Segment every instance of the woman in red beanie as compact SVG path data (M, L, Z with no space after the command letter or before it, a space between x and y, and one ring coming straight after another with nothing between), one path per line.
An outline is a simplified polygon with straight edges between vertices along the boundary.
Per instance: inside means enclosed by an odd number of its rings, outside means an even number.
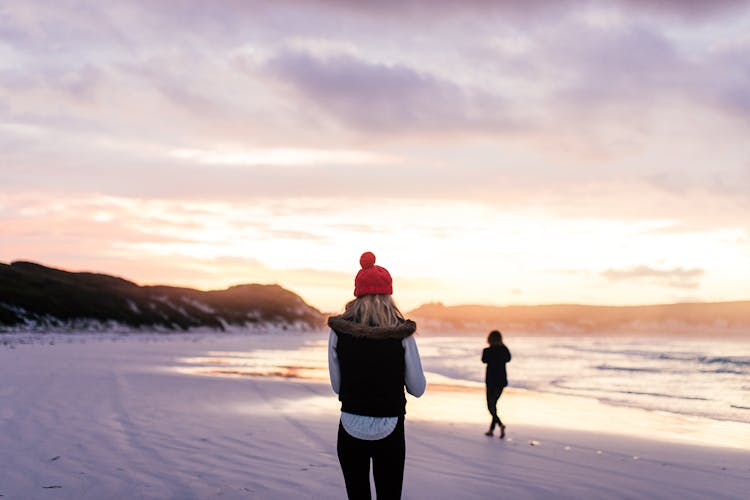
M349 499L370 499L370 460L372 465L377 498L381 500L401 498L405 457L404 419L406 402L404 388L417 398L424 393L426 385L415 338L416 323L405 319L392 300L392 278L385 268L375 265L375 255L366 251L360 258L361 269L355 279L355 299L346 304L344 314L328 318L330 329L328 357L331 386L341 402L341 415L338 433L337 451Z

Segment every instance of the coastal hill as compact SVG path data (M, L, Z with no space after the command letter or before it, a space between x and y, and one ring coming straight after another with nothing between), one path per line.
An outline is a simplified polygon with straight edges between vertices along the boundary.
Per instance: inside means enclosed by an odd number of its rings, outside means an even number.
M551 335L667 335L706 337L717 337L726 336L750 339L750 301L687 303L635 306L609 306L577 305L495 306L473 305L445 306L440 303L424 304L406 315L418 323L420 332L436 334L486 333L495 328L510 334Z
M185 331L197 329L224 330L254 330L272 328L303 330L322 329L326 323L324 315L292 292L277 285L244 284L221 290L206 291L170 286L142 286L115 276L85 272L70 272L29 262L16 261L10 264L0 263L0 332L30 331ZM568 304L499 306L469 305L446 306L440 303L427 303L406 314L419 323L419 332L426 334L483 334L495 328L512 335L677 335L681 336L750 338L750 301L693 303L634 306L601 306Z
M33 263L20 261L9 264L0 263L0 331L124 331L140 330L155 331L183 331L196 328L205 328L217 330L274 327L310 330L324 327L324 318L320 311L307 304L297 295L277 285L250 284L234 286L224 290L206 291L168 286L141 286L121 278L108 275L83 272L70 272Z

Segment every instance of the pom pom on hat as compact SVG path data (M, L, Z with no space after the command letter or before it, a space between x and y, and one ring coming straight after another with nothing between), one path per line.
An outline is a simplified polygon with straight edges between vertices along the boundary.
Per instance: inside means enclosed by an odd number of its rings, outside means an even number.
M362 269L358 272L355 278L355 286L354 295L357 297L370 294L383 294L392 295L392 279L388 271L384 268L375 264L376 258L374 254L368 251L363 253L360 258L360 264Z
M365 269L373 267L376 261L375 255L371 252L367 251L362 254L360 258L360 264L362 269Z

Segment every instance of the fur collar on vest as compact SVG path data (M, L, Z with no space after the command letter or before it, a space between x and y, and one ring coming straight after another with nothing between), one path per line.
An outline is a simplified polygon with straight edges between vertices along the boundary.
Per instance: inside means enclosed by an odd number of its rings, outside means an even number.
M347 334L356 337L364 337L375 340L378 339L402 339L411 335L416 331L416 323L410 320L406 320L397 326L393 327L371 327L347 320L340 316L333 316L328 318L328 326L336 332L340 334Z

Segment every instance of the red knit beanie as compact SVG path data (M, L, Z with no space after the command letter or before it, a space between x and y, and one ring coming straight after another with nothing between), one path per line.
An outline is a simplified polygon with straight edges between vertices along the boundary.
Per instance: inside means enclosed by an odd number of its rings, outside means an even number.
M385 268L375 265L375 255L369 251L362 254L360 258L360 264L362 269L356 274L354 294L357 297L369 294L392 294L392 279L389 273Z

